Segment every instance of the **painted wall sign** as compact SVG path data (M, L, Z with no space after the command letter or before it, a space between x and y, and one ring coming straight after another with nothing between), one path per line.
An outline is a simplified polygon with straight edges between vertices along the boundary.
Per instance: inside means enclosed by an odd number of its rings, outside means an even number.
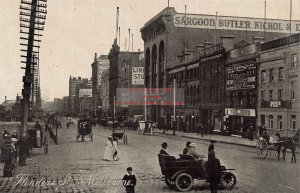
M144 85L144 67L132 67L132 85Z
M290 33L290 20L268 19L264 20L263 18L245 18L241 17L221 16L208 15L192 14L187 14L185 19L185 14L176 14L173 20L175 27L181 27L196 28L211 29L236 30L259 31L286 33ZM292 33L300 33L300 21L292 21Z

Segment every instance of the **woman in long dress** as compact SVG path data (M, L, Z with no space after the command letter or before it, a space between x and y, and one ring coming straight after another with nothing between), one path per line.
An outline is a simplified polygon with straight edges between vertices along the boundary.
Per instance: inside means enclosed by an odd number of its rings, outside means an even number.
M109 135L106 145L107 143L106 148L104 154L104 160L109 161L113 161L114 150L113 143L113 138L110 136Z

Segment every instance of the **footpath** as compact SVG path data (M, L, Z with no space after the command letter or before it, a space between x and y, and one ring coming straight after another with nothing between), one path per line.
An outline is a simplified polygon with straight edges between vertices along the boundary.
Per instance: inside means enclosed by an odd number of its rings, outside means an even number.
M203 136L203 138L199 132L199 134L195 133L187 133L180 131L176 131L175 134L175 136L183 137L193 139L197 139L207 141L215 140L219 143L223 143L237 145L245 146L250 147L256 147L256 142L255 138L252 142L251 140L240 137L232 136L226 136L214 134L215 135L209 134ZM163 130L155 130L154 132L155 134L164 135L163 132ZM169 131L165 131L165 135L173 135L173 130L167 130Z

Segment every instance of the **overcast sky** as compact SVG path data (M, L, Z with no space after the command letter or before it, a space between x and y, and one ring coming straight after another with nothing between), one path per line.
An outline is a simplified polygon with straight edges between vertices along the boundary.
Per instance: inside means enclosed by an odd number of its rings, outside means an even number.
M116 7L120 6L120 12L119 25L121 28L121 51L125 48L125 38L128 38L128 28L131 28L134 38L134 50L140 49L143 50L143 44L139 30L151 18L167 6L167 0L48 0L48 11L45 28L43 34L40 52L40 62L41 90L43 99L50 102L55 97L62 97L68 95L68 84L69 76L91 77L91 64L93 61L95 51L99 54L108 54L114 39L116 31ZM0 104L6 95L10 99L14 99L17 93L21 93L24 70L20 69L21 65L19 32L20 28L19 13L20 0L0 0L0 76ZM184 5L187 4L187 13L209 14L214 15L217 11L218 15L222 15L246 17L264 17L264 0L170 0L170 6L175 7L175 11L184 13ZM289 14L290 0L267 0L267 17L278 19L289 19ZM292 20L300 20L300 0L293 0L293 9Z

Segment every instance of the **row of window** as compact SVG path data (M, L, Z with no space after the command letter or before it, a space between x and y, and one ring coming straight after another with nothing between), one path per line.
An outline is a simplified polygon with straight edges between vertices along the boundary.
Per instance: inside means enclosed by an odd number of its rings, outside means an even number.
M261 125L265 125L267 128L272 129L280 130L284 130L286 128L283 128L283 116L281 115L277 115L276 120L274 115L269 115L267 116L262 114L261 116L260 114L261 124ZM296 116L297 115L290 115L290 119L289 126L290 129L295 130L297 129Z
M276 90L269 90L268 97L266 96L266 92L265 90L261 90L261 99L264 100L271 100L269 101L276 100L281 100L285 99L283 97L284 94L283 89L278 89L277 92L277 98L275 97L276 93L275 94ZM290 98L292 100L296 100L296 81L291 81Z
M192 87L188 87L185 91L185 104L190 105L196 105L201 103L199 102L218 102L220 101L222 97L221 92L222 92L219 86L197 86L190 86Z
M191 69L187 69L187 70L169 74L169 81L171 81L174 79L178 80L179 81L183 80L198 79L203 80L207 79L211 79L215 77L219 77L221 74L221 65L218 63L208 66L204 66Z

